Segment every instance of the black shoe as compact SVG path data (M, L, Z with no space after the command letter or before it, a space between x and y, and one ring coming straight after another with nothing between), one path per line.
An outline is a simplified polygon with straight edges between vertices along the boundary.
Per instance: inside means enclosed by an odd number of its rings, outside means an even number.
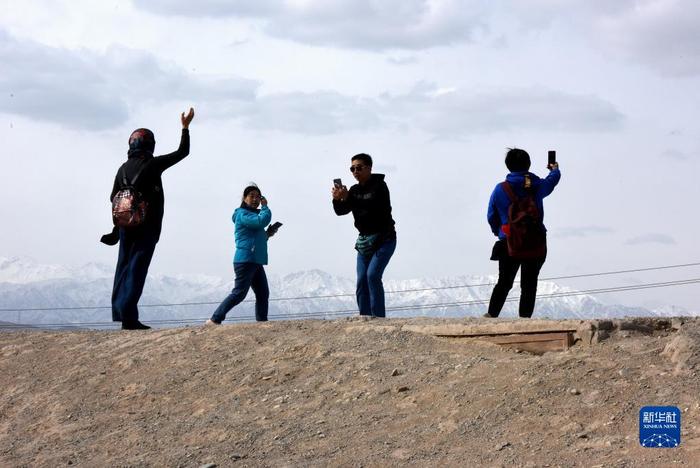
M136 321L122 322L122 330L142 330L151 329L151 327L144 324L137 320Z

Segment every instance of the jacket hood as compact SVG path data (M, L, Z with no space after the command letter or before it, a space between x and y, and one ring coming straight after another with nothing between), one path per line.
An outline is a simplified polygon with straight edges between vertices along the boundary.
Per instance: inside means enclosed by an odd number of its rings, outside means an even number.
M377 183L381 182L384 180L385 176L384 174L374 173L372 173L369 178L366 185L373 185ZM362 185L360 184L358 183L358 185Z
M129 144L128 157L144 157L153 156L153 152L155 147L155 140L153 132L151 130L144 128L140 128L133 131L129 138Z
M533 184L537 184L539 182L540 178L536 175L530 172L526 171L520 171L514 172L509 173L506 177L506 181L516 187L524 187L525 176L528 175L530 179Z

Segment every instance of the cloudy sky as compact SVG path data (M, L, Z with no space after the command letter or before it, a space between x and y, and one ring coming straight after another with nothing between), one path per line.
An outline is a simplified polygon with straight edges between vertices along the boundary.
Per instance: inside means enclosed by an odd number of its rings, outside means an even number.
M114 263L117 251L97 242L111 225L108 197L115 171L125 158L129 132L144 125L156 132L156 153L176 149L180 132L179 113L194 105L191 156L164 174L167 217L151 271L170 274L199 273L230 278L233 241L230 216L246 183L255 180L269 199L274 218L285 225L270 244L270 274L282 274L314 268L354 277L353 219L333 215L329 193L333 177L350 183L349 156L364 151L376 158L374 171L387 174L400 243L385 276L407 278L495 273L496 264L488 260L493 239L484 215L491 190L506 175L503 159L507 147L518 146L531 152L534 172L544 175L547 149L556 149L563 174L560 185L545 205L550 247L543 277L700 261L697 232L700 225L694 204L700 194L696 181L700 158L700 3L693 0L205 0L24 0L0 0L0 129L2 166L0 256L28 256L42 262L77 265L92 261ZM631 305L675 304L700 310L697 285L620 295L615 300ZM700 277L699 268L579 281L578 288Z

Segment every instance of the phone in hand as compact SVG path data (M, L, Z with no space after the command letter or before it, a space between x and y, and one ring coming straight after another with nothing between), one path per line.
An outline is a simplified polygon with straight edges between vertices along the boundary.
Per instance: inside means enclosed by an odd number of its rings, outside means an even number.
M550 166L556 164L556 151L554 150L549 150L548 153L548 166Z
M272 224L266 229L266 231L268 238L274 236L279 228L279 227L283 226L281 222L276 222Z
M339 178L337 178L333 180L333 183L336 188L342 188L342 180Z

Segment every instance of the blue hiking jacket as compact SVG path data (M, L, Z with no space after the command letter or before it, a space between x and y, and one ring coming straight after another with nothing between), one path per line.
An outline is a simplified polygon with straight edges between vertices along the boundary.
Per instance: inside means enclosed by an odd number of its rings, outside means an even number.
M526 194L524 188L525 174L529 174L533 190L535 194L535 202L544 220L543 199L552 193L553 189L559 182L561 175L559 169L553 169L544 180L536 175L527 171L517 172L512 172L507 175L506 181L510 183L517 197L522 197ZM510 199L499 183L494 189L490 197L487 214L487 219L493 233L501 239L506 239L506 236L500 227L508 223L508 209L511 203Z
M235 242L236 248L233 263L253 263L265 265L268 263L267 241L268 237L266 232L266 228L269 224L271 220L271 210L266 206L262 206L260 210L253 209L243 205L234 211L232 218L235 228Z

